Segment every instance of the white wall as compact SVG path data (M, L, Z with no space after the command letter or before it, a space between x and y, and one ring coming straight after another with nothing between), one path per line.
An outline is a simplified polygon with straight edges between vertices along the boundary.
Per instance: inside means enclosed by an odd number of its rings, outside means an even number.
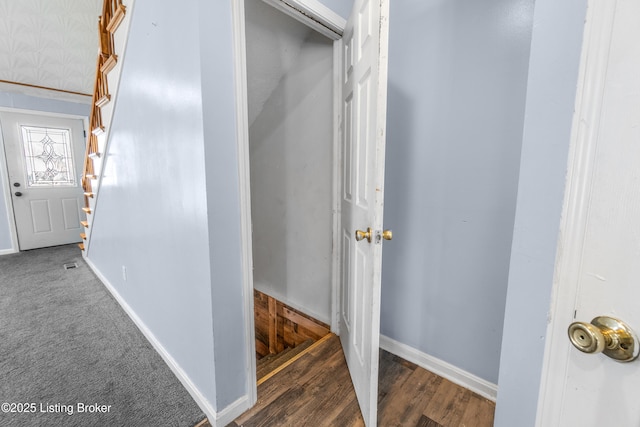
M265 37L270 39L269 55L277 58L288 56L292 50L298 53L283 70L276 86L262 105L252 99L263 95L249 92L250 116L256 116L250 130L251 187L253 230L254 287L322 321L330 323L331 315L332 186L332 154L333 134L332 125L333 89L332 84L333 50L331 41L315 32L305 30L306 38L301 38L298 22L259 1L253 5L247 5L247 25L260 26L260 31L247 29L247 46L265 45ZM262 65L269 60L260 53L249 50L247 59L249 87L257 87L252 82L264 78L265 70ZM272 26L266 25L273 13L280 15ZM252 113L251 108L260 110Z
M393 229L395 239L384 247L381 333L493 383L497 383L512 234L515 212L533 7L533 0L494 0L479 2L472 0L414 0L391 3L385 202L385 228Z
M14 92L0 91L0 108L16 109L85 116L89 116L90 108L87 103L72 102L48 98L37 97ZM11 209L11 202L7 198L5 194L9 185L7 181L8 177L4 160L4 149L2 138L0 140L0 171L0 253L13 251L17 251L18 247L14 248L11 233L11 225L9 221L8 209Z
M565 185L569 147L587 0L574 0L559 2L552 0L536 0L527 92L526 111L516 213L501 357L498 400L496 410L495 425L499 427L522 426L533 426L535 421L546 337L558 235Z

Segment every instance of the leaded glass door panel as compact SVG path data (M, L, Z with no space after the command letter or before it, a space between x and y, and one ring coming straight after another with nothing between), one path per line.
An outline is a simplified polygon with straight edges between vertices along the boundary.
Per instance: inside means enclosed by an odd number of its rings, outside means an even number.
M81 209L83 193L80 184L81 171L85 145L81 120L31 114L0 112L0 123L5 149L10 190L20 250L24 250L78 242L82 231L81 221L84 215Z

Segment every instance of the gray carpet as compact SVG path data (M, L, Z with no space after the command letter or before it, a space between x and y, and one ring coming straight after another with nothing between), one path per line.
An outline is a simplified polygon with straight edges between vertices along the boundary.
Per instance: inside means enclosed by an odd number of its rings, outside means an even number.
M0 257L0 405L0 426L192 426L205 418L204 414L138 329L84 262L78 248L74 245L34 250ZM65 270L63 264L76 261L78 268ZM88 409L105 409L105 413L89 413ZM7 408L24 412L6 412ZM99 408L88 405L111 405Z

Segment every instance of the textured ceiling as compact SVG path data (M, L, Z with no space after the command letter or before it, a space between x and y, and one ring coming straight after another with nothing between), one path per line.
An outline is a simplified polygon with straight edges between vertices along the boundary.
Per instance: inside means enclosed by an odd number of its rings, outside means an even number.
M0 0L0 80L21 83L86 94L92 94L95 75L95 67L98 48L97 19L101 13L102 0Z

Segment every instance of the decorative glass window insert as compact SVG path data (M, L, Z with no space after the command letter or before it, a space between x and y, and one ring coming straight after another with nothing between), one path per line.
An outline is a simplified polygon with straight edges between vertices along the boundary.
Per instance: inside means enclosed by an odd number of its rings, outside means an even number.
M76 179L72 151L70 131L68 129L21 126L26 172L27 187L76 186Z

